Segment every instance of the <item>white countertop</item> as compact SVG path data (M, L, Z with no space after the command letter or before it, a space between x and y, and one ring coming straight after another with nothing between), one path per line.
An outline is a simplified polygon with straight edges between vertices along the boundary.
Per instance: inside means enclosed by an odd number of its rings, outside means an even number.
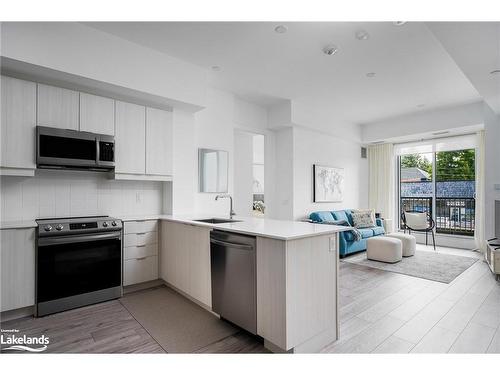
M235 220L242 220L239 222L216 224L198 222L194 219L204 219L213 217L224 218L221 216L195 216L159 215L158 219L217 229L238 233L282 240L292 240L314 236L332 234L350 229L348 227L342 226L309 223L305 222L249 217L234 217Z
M33 220L26 220L22 221L1 221L0 224L0 229L16 229L31 228L35 228L37 227L37 223Z

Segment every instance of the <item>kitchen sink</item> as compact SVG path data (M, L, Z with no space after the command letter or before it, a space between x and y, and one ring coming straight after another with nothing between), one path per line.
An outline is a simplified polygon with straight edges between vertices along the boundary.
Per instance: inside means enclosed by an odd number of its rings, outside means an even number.
M206 223L215 224L230 223L237 222L241 222L241 220L228 219L220 218L210 218L206 219L202 219L192 220L194 221Z

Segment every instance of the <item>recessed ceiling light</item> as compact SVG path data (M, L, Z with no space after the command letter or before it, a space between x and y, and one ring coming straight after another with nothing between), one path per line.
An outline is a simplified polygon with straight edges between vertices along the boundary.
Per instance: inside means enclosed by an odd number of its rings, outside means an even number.
M397 26L401 26L405 25L407 21L396 21L392 23L394 24L393 25Z
M417 104L416 108L417 106L417 108L421 108L425 107L425 104L421 103L422 104Z
M215 72L217 72L221 71L221 67L217 65L215 65L211 67L211 70Z
M327 55L333 55L338 52L338 47L336 45L330 44L323 48L323 52Z
M493 75L500 74L500 69L497 69L492 71L489 73Z
M361 30L356 31L355 36L358 40L365 40L369 39L370 35L369 34L366 30L361 29Z
M287 32L288 30L287 26L283 25L279 25L275 27L274 31L277 33L282 34Z
M372 78L376 76L376 73L374 72L368 72L367 74L366 72L366 77L371 78Z

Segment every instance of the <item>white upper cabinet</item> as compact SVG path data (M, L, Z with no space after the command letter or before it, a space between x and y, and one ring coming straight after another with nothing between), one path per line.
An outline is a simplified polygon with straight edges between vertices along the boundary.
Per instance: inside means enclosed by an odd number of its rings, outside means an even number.
M114 135L115 133L115 117L114 100L109 98L84 93L80 93L80 125L79 129L83 131L101 134Z
M66 129L79 130L79 92L61 88L39 84L38 85L38 92L37 121L38 125Z
M1 167L26 169L30 169L33 171L36 166L35 161L35 135L36 113L36 84L34 83L5 76L1 76L1 128L0 132L1 144Z
M130 174L145 174L145 157L146 153L145 144L145 107L120 101L116 101L115 106L115 173Z
M172 175L173 144L172 139L173 134L172 113L154 108L146 108L146 174L151 175L160 175L167 176Z

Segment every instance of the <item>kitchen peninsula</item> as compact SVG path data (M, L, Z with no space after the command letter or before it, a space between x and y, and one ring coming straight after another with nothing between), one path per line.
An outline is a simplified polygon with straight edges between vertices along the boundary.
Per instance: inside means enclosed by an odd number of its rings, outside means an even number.
M264 338L264 343L267 348L275 352L315 352L338 338L338 232L346 230L345 227L258 218L235 217L238 221L218 224L202 222L197 219L182 216L161 215L155 218L161 221L160 277L169 285L210 310L212 306L210 274L210 231L215 230L248 235L256 237L256 278L257 334Z

